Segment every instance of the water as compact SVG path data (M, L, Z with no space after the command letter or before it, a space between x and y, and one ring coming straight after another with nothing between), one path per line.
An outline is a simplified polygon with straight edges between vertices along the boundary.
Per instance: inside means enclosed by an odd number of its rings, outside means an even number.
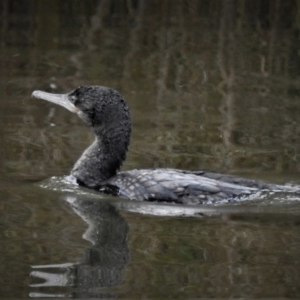
M223 172L279 183L299 184L300 154L299 116L300 110L299 5L298 1L166 1L68 1L35 1L3 0L0 4L1 17L0 50L0 167L0 298L57 297L96 298L127 297L195 298L200 297L277 297L300 298L300 236L299 231L300 197L292 194L257 194L253 199L234 204L222 204L215 206L190 207L130 201L99 194L76 186L65 177L76 160L93 138L81 120L64 109L30 97L33 90L38 89L53 92L67 92L82 84L98 84L112 87L120 91L128 101L133 117L133 134L129 153L122 169L164 167Z

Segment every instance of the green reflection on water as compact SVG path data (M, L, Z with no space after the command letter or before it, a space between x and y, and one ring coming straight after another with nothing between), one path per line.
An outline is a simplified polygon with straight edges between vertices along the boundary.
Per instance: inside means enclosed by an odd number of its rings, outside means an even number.
M273 180L279 182L299 181L299 53L299 3L295 1L113 1L14 1L1 1L1 18L0 128L1 254L1 272L4 276L0 290L0 296L26 297L34 289L28 288L30 265L73 262L82 260L82 253L91 246L81 238L87 226L71 209L70 205L57 198L63 195L39 189L31 183L52 176L65 175L92 138L84 124L64 110L28 98L34 89L66 92L81 84L99 84L114 87L124 94L132 110L134 126L131 147L124 169L154 167L171 167L189 169L202 169L244 174L248 177ZM297 201L278 208L270 214L233 216L229 213L201 220L177 217L169 218L142 215L121 211L129 227L127 243L132 256L124 270L121 284L107 290L116 296L179 297L299 297L299 224L291 206L298 212ZM55 286L51 292L60 292Z

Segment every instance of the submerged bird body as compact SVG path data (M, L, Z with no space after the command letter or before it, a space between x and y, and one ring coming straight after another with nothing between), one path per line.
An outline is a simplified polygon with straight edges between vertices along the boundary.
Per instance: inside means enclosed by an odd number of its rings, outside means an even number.
M162 201L186 204L193 204L216 203L223 200L234 201L238 197L251 194L261 190L281 190L280 186L266 184L262 182L244 179L233 176L213 173L200 172L192 172L174 169L146 169L144 170L134 170L122 172L111 178L107 182L108 187L113 186L118 186L117 194L130 199L158 201ZM216 176L220 179L218 180L213 178ZM101 188L104 192L106 187Z
M136 170L117 172L125 159L130 140L131 130L131 121L129 109L123 97L116 91L110 88L99 86L82 86L67 94L52 94L39 91L32 92L34 97L46 100L62 106L75 113L90 126L95 135L95 141L84 152L72 169L71 173L77 180L78 184L105 192L131 199L157 201L164 201L189 204L214 203L226 199L230 200L244 195L248 195L261 190L288 190L288 187L251 180L228 175L198 171L186 171L174 169L158 169Z

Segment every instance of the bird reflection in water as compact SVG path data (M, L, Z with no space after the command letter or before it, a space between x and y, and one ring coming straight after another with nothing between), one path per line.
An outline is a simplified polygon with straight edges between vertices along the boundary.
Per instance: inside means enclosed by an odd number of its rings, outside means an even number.
M91 242L93 246L85 251L84 257L81 262L32 266L31 277L44 281L41 283L33 283L29 285L36 290L30 293L30 297L72 297L76 298L109 297L115 296L105 288L118 286L122 280L122 272L129 260L129 251L126 243L126 239L128 231L128 225L125 219L120 215L115 207L107 202L83 199L78 196L78 195L68 195L66 200L69 202L73 210L88 224L88 228L82 237ZM64 291L61 293L52 293L53 289L57 290L59 287Z

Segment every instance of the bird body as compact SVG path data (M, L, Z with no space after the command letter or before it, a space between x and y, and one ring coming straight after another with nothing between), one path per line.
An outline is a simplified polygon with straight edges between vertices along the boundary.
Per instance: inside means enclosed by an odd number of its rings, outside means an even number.
M70 111L77 114L82 120L90 126L95 135L95 140L83 153L72 169L71 173L77 180L78 184L104 192L131 199L155 201L164 201L177 203L192 204L214 203L224 200L231 200L263 190L270 190L289 191L293 188L272 184L268 184L261 181L251 180L229 175L199 171L188 171L173 169L146 169L117 172L126 157L131 135L131 121L129 109L122 95L110 88L99 86L82 86L67 94L52 94L40 91L33 91L33 97L49 101L64 107Z

